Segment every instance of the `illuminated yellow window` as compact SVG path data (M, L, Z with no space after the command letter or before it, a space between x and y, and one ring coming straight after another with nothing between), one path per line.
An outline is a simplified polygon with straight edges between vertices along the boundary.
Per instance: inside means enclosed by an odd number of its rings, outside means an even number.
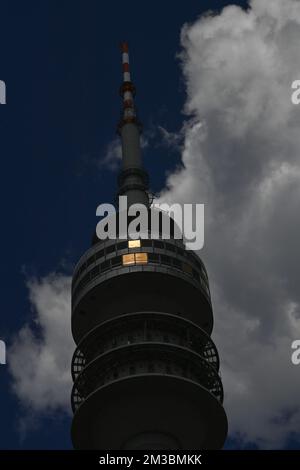
M146 253L135 253L131 254L127 254L122 256L122 264L125 266L136 264L143 264L148 263L148 254Z
M128 243L128 248L137 248L141 247L141 240L137 239L138 240L129 240Z
M148 254L146 253L135 253L136 264L141 264L148 263Z
M130 265L135 264L135 259L134 254L127 254L122 256L122 264L125 265Z

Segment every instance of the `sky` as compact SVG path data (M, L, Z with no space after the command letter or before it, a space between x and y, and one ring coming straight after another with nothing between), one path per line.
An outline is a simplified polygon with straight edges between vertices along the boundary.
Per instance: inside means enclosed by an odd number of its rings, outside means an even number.
M74 347L70 333L70 280L74 264L89 246L97 221L95 213L99 203L114 201L120 152L116 132L121 106L119 91L121 72L119 42L124 39L129 41L132 77L137 89L136 103L143 126L143 161L150 175L151 188L160 200L171 202L197 202L206 204L205 248L200 253L209 272L215 321L213 338L219 349L229 427L226 448L300 448L300 368L291 363L291 342L300 338L299 255L300 150L299 131L300 109L290 103L291 82L300 78L300 1L294 0L217 1L153 2L45 1L1 1L0 60L0 79L6 82L8 103L0 108L1 195L2 207L1 241L3 248L1 265L2 311L0 318L0 338L7 343L7 365L0 365L0 449L70 449L70 361Z

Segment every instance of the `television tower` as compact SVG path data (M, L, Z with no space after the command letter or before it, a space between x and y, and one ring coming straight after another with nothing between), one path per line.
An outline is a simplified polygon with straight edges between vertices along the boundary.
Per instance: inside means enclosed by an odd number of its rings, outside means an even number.
M213 328L213 316L207 272L202 261L194 252L186 250L183 240L172 237L168 239L121 239L117 234L116 239L99 240L95 235L92 245L79 260L74 271L72 286L72 333L77 346L72 361L72 374L74 382L72 393L72 404L74 415L72 426L72 441L75 449L119 450L152 449L176 450L221 449L227 434L227 420L223 405L223 390L219 373L219 358L217 350L210 336ZM140 138L141 129L134 104L135 88L130 77L128 43L122 43L123 82L120 91L123 101L122 115L118 127L122 145L122 169L118 178L119 194L128 196L128 206L134 203L142 203L151 211L148 191L148 176L142 165Z

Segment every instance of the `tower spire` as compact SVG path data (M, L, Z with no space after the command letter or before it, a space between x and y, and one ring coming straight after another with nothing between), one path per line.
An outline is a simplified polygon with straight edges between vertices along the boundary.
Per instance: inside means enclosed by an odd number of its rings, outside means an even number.
M128 206L136 203L140 203L149 206L149 199L147 191L148 187L148 175L143 168L142 161L140 139L141 129L141 125L138 120L134 102L135 90L131 77L129 63L129 50L127 42L121 42L123 81L120 89L120 93L123 99L123 107L120 121L118 127L118 132L121 138L122 146L122 169L118 180L119 188L118 195L126 195L128 199Z
M136 91L134 86L131 80L129 60L129 52L128 43L124 41L121 44L122 62L123 78L123 82L120 89L120 93L123 98L123 110L122 117L120 125L121 125L127 122L137 122L136 111L134 103L134 98Z

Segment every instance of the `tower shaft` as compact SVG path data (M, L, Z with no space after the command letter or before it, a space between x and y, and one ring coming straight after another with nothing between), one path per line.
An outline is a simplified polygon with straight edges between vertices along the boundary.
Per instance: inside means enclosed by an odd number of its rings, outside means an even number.
M148 177L146 173L143 169L142 163L140 137L141 131L141 125L138 120L134 102L134 98L136 91L131 79L129 63L129 57L128 44L124 41L121 45L123 74L123 82L120 89L120 93L123 98L123 107L121 119L118 126L118 130L121 137L122 147L122 170L119 176L119 195L126 195L128 199L128 207L135 203L140 203L149 207L149 198L147 193L148 183Z

